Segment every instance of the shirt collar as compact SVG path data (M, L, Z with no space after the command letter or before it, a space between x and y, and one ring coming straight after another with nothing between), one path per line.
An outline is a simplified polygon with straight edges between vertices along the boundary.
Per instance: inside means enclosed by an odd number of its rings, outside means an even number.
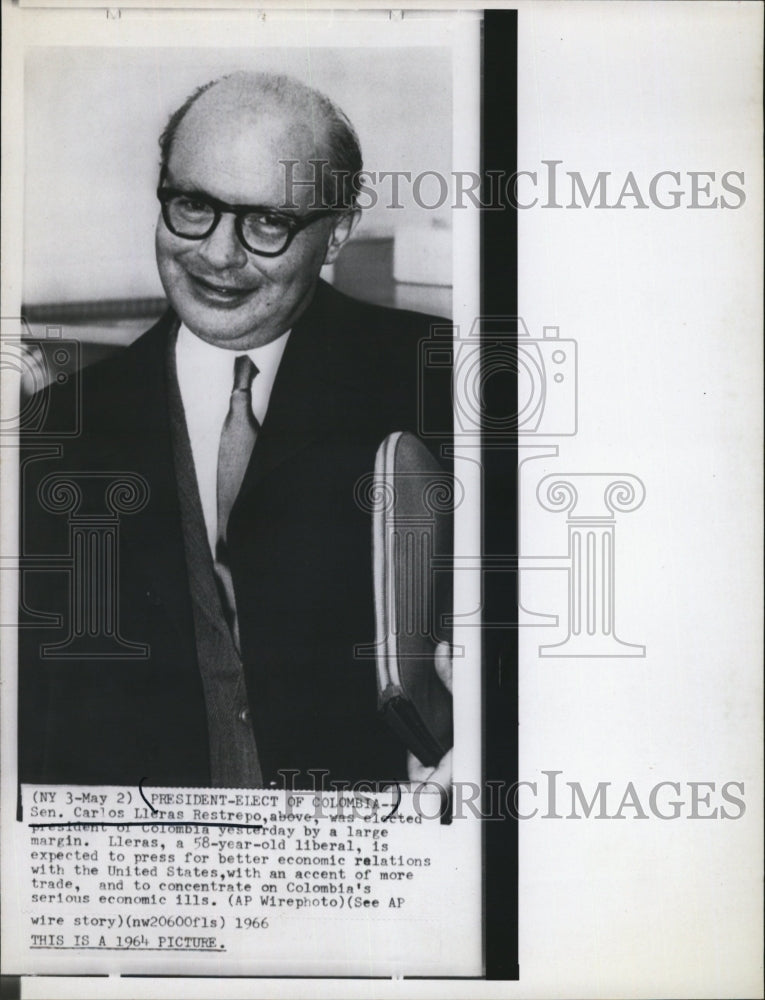
M222 348L202 340L181 323L178 331L176 354L179 371L197 374L201 384L210 387L220 384L226 391L226 400L232 388L234 359L243 354L249 356L259 370L252 384L252 410L261 424L265 418L272 389L291 330L287 331L269 343L245 351Z

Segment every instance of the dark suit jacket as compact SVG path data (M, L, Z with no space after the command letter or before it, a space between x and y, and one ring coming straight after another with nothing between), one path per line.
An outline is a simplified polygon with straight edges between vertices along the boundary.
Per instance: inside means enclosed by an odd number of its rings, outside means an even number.
M420 385L419 342L429 337L431 317L359 303L320 283L312 303L291 332L266 415L228 530L248 695L265 782L284 783L278 771L299 771L294 787L312 786L306 769L325 769L333 781L379 780L405 777L405 750L377 716L374 659L354 657L355 646L374 643L370 514L354 500L354 484L373 469L377 444L392 430L418 430L420 401L429 409L428 426L451 428L450 401L441 370L438 386ZM87 490L103 491L103 481L81 472L136 473L148 484L149 498L142 510L120 518L116 579L119 629L123 639L148 646L146 658L50 659L40 645L62 641L71 625L68 576L53 565L40 572L26 568L22 581L22 627L20 631L20 777L22 781L137 784L210 785L205 706L197 661L167 407L167 343L177 319L170 312L124 352L81 373L82 433L62 442L63 456L48 459L28 447L22 453L22 551L28 556L64 556L70 547L66 516L41 509L37 488L49 473L68 472L86 493L79 510L104 503ZM51 393L48 426L56 428L56 415L76 403L70 386ZM60 614L62 628L38 628L31 619L41 611Z

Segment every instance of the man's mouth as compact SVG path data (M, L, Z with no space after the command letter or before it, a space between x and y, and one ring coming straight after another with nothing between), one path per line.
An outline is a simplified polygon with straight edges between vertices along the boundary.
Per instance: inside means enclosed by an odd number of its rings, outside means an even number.
M255 290L249 286L243 287L223 282L218 282L193 274L188 274L195 288L200 291L205 299L221 304L237 305Z

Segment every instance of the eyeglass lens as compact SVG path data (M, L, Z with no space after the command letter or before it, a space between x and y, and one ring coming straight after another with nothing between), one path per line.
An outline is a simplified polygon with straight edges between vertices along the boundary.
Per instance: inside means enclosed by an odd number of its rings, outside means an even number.
M177 195L165 201L169 225L177 235L193 238L203 238L210 234L215 225L217 213L215 209L203 200L185 195ZM272 252L280 249L289 240L291 228L286 221L266 212L258 211L238 216L240 234L250 250Z

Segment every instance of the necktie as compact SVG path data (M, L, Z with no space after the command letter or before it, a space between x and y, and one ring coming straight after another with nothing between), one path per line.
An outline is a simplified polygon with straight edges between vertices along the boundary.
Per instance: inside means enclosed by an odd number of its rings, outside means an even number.
M218 456L217 483L217 538L214 565L220 586L224 612L239 650L239 636L234 593L228 558L227 541L228 520L243 480L259 428L258 422L252 412L251 399L251 383L259 371L247 354L235 357L234 368L234 382L231 394L229 410L222 428Z

